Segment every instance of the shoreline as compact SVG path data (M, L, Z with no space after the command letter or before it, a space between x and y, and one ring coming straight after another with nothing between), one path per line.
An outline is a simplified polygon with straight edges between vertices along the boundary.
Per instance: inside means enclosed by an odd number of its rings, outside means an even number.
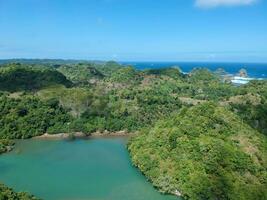
M102 132L98 131L88 135L82 132L66 133L61 133L53 134L45 133L39 136L32 137L31 139L56 139L54 140L63 139L88 139L92 138L111 137L130 137L135 135L138 133L130 133L126 131L122 131L112 132L106 131Z
M82 132L66 133L61 133L53 134L45 133L41 135L30 138L29 139L29 140L33 139L40 140L61 140L74 139L72 140L79 139L88 139L107 138L125 137L128 138L133 136L137 136L138 132L133 132L121 131L113 132L105 131L103 132L97 131L88 135ZM132 157L129 153L129 158L131 162L131 163L137 170L141 172L144 177L145 177L147 182L148 182L160 193L164 195L171 195L176 197L180 200L179 198L182 198L182 194L177 190L176 190L172 192L163 192L158 189L154 184L151 179L148 178L141 170L138 166L135 166L132 160ZM12 151L16 148L13 145L13 148L6 152L4 153L9 153L7 152ZM128 148L126 148L128 152L129 152Z

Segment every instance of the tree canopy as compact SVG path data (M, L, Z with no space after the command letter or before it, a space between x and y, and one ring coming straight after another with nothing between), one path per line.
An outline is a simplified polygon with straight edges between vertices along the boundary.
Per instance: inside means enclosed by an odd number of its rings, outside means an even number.
M209 103L205 103L191 108L184 108L178 113L165 120L160 121L151 129L144 130L140 135L132 139L128 147L134 163L152 182L157 187L163 192L174 193L178 191L182 194L185 199L192 199L196 200L203 199L250 199L266 199L267 195L267 145L266 138L241 121L239 117L222 107Z
M72 83L68 80L67 80L65 76L57 71L52 69L43 68L29 67L22 66L21 64L11 64L4 67L0 68L0 90L13 92L20 91L27 91L36 90L49 86L57 84L61 84L66 86L68 87L72 85Z
M225 80L227 73L221 69L214 72L204 68L195 68L189 74L184 73L177 67L172 67L157 69L138 70L131 66L121 65L113 61L107 62L97 62L53 60L21 60L22 63L7 63L0 65L0 154L12 149L14 143L12 139L30 138L45 133L53 134L60 133L82 132L89 135L95 132L110 132L123 131L127 133L134 132L138 135L131 140L128 147L134 164L148 177L151 182L163 192L170 193L181 193L185 199L266 199L267 177L266 173L267 119L267 81L252 81L246 85L237 87Z

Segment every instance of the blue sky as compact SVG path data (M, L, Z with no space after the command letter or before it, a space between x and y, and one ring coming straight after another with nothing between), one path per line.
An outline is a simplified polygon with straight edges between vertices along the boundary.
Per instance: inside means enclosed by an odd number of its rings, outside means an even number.
M82 59L112 60L127 61L225 61L248 62L267 62L267 0L261 0L0 0L0 59L13 58L49 58Z

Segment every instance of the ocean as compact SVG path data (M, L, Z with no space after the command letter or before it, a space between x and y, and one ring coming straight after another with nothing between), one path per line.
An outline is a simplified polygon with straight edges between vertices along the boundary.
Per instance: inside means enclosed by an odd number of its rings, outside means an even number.
M207 68L212 71L214 71L219 68L223 68L224 70L230 74L236 75L241 68L243 68L247 70L248 75L252 78L256 78L267 79L267 63L229 63L218 62L214 63L208 62L121 62L122 64L131 65L140 70L146 69L165 68L165 67L178 66L184 72L189 72L193 69L197 67L200 67Z

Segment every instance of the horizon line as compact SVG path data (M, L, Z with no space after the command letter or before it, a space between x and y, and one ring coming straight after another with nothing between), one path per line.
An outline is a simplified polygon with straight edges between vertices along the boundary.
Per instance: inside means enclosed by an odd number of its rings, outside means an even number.
M48 60L53 61L53 60L72 61L78 61L97 62L107 62L112 61L120 63L142 63L140 62L149 63L173 63L236 63L255 64L267 64L267 61L240 61L222 60L214 61L208 60L204 61L206 60L126 60L106 59L86 59L80 58L82 59L74 58L0 58L0 61L22 60Z

